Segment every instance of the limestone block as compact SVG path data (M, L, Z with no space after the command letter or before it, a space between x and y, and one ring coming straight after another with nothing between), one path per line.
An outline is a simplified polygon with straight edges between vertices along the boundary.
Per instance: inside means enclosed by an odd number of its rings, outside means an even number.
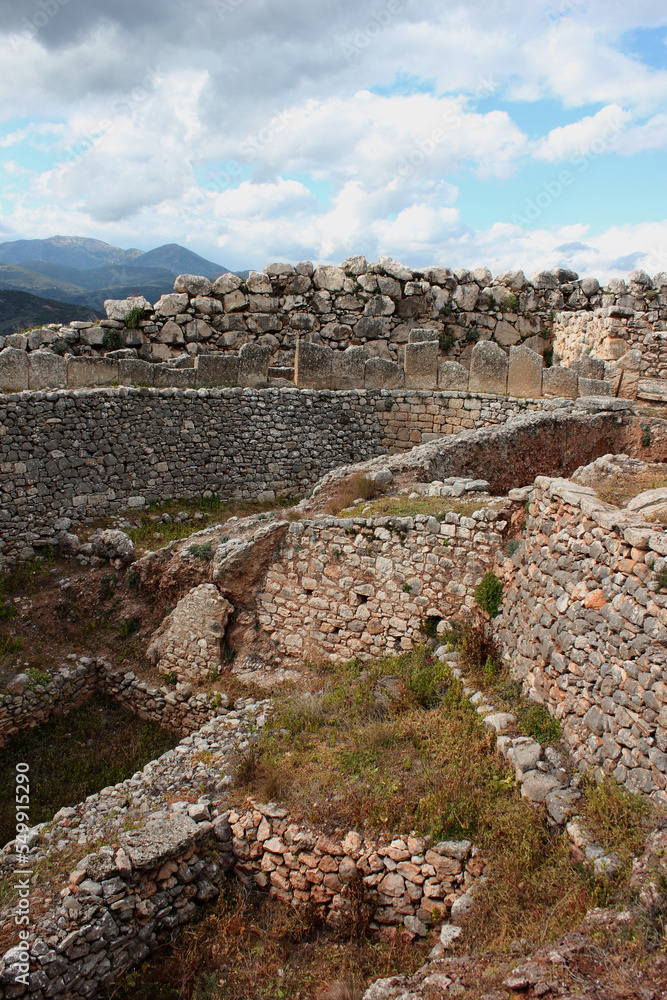
M100 327L91 327L80 330L80 343L86 346L100 347L104 345L104 338L107 332L106 330Z
M0 390L14 392L28 390L29 366L28 356L25 351L16 349L10 346L0 351Z
M213 283L212 290L212 294L220 297L232 293L241 287L243 280L237 275L230 272L222 275Z
M365 384L365 364L368 359L368 352L362 346L352 346L343 351L334 351L332 362L332 377L331 388L340 390L358 388L363 388Z
M467 390L469 377L469 373L465 367L455 362L448 361L439 365L438 370L438 388L443 390L456 391L463 391Z
M433 389L437 388L438 380L438 344L435 340L419 343L407 344L405 348L404 364L405 378L405 384L407 388Z
M272 284L270 278L263 273L251 270L246 280L246 285L250 293L255 294L266 294L271 295L272 291Z
M174 281L174 291L180 293L187 293L190 297L205 296L210 296L212 289L212 285L210 280L203 276L188 274L179 274Z
M120 385L139 385L154 386L154 372L155 366L148 362L130 358L119 359L118 366L118 381Z
M377 357L373 357L366 361L364 369L364 384L366 389L390 389L403 387L405 382L404 370L394 362Z
M166 387L192 388L195 384L195 368L176 368L170 365L163 363L152 365L154 372L154 385L159 388Z
M196 382L197 387L212 386L234 386L239 384L239 355L230 355L217 354L215 355L199 355L195 360Z
M343 290L345 281L345 273L341 268L334 266L320 266L315 269L313 276L313 284L316 289L325 290L332 292Z
M152 305L142 296L132 296L127 298L115 300L111 299L104 301L104 306L108 319L123 322L131 311L135 309L141 309L148 312L152 311Z
M28 388L32 390L47 388L62 388L67 386L67 360L52 351L32 351L28 356Z
M295 382L299 388L321 389L330 387L333 376L333 350L324 346L308 343L299 338L296 345L295 366Z
M667 380L663 379L659 379L641 378L637 377L637 385L636 398L643 400L663 403L667 402ZM627 388L626 379L630 373L624 371L622 387Z
M163 295L155 305L155 312L162 316L173 316L185 312L189 303L188 295L185 293L172 293Z
M498 320L494 332L494 336L498 343L504 347L518 344L522 337L514 325L505 320Z
M471 352L471 363L468 390L472 392L487 392L501 394L506 394L507 390L508 364L508 356L498 345L490 342L478 342Z
M148 657L162 673L175 672L179 679L206 678L210 670L218 673L221 669L221 643L229 615L234 608L220 593L214 584L206 583L194 588L178 602L174 610L162 622L154 634L147 652Z
M524 346L512 346L510 348L507 391L509 395L530 398L539 398L542 394L542 382L543 360L540 355Z
M184 334L181 326L170 319L164 325L154 340L158 343L170 345L182 345L184 342Z
M434 329L414 329L409 331L408 338L408 343L411 344L429 342L439 342L439 331Z
M67 388L104 386L113 384L118 382L118 362L104 358L82 357L69 356L67 360Z
M26 351L28 344L28 337L22 334L15 333L6 336L5 341L6 346L17 350Z
M578 384L579 396L612 396L612 388L611 384L601 379L585 378L579 377Z
M578 379L576 373L569 368L557 367L543 368L542 377L542 392L544 396L550 396L576 399L578 392Z
M587 356L572 361L569 366L571 370L575 372L579 378L601 380L604 378L605 364L603 360L597 359Z
M241 348L239 354L239 360L238 379L239 385L251 387L256 386L261 383L267 383L269 362L272 352L271 348L257 343L247 343Z

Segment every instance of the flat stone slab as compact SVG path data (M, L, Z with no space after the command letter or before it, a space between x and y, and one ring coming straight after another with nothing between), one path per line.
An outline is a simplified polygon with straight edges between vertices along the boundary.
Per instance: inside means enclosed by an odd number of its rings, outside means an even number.
M559 779L550 774L538 771L531 771L525 775L521 785L521 795L532 802L543 802L548 794L561 785Z
M122 835L119 839L134 868L138 869L159 867L166 861L188 851L194 844L201 831L197 823L187 815L180 813L159 812L151 816L144 828Z

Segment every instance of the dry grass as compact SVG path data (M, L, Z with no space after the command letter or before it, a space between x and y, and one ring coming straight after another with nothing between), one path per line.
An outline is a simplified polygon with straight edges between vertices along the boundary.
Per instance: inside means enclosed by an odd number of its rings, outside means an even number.
M236 884L228 883L215 907L198 925L187 928L180 939L177 952L157 956L149 963L125 976L110 995L117 1000L258 1000L359 1000L368 985L376 978L416 970L426 959L425 946L383 940L373 941L364 936L346 941L337 940L306 911L296 911L258 893L247 894Z
M479 500L459 500L447 497L422 497L409 499L407 495L381 497L368 503L361 504L351 509L350 516L360 516L369 506L368 516L392 515L397 516L414 516L418 514L425 514L437 517L451 512L470 517L475 511L494 505L487 499Z
M342 480L336 484L335 489L328 503L328 512L336 515L342 510L353 505L356 500L361 499L367 501L373 499L378 491L375 484L369 477L357 474L348 479Z
M618 473L602 481L595 486L596 492L601 500L619 507L625 506L630 500L639 495L650 490L667 487L667 471L650 468L634 473Z

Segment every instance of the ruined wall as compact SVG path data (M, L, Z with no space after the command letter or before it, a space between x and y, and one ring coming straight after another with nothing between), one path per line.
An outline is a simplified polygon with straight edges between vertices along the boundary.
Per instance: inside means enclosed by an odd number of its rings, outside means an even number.
M0 396L0 566L20 558L31 558L37 546L57 542L59 533L78 523L173 496L197 496L209 490L223 498L254 498L266 491L293 496L305 493L323 474L335 467L411 447L414 443L464 428L497 425L528 409L555 408L554 401L511 400L454 393L433 394L405 391L301 391L294 389L253 390L249 389L156 390L119 387L106 389L24 393Z
M597 499L593 490L568 481L538 477L531 500L525 538L505 571L506 597L498 628L508 662L533 696L548 706L563 723L564 736L582 770L600 769L634 790L642 790L663 807L667 804L667 596L657 590L656 575L666 564L667 538L661 525L644 525L635 513L611 508Z
M363 659L411 649L425 638L420 629L428 616L445 618L457 612L463 603L472 606L474 586L495 562L507 523L501 510L488 507L468 515L449 512L440 520L423 514L414 517L320 518L291 524L280 554L271 566L257 601L258 621L282 654L302 658L346 660L356 656Z

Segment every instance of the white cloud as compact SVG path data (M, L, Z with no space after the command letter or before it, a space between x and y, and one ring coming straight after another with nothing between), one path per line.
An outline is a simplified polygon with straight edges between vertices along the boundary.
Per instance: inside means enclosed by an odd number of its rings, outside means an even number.
M615 104L606 106L594 115L585 117L577 122L551 130L545 137L537 142L534 153L536 159L551 162L567 160L595 153L600 154L613 148L617 148L617 140L632 118L632 114Z

